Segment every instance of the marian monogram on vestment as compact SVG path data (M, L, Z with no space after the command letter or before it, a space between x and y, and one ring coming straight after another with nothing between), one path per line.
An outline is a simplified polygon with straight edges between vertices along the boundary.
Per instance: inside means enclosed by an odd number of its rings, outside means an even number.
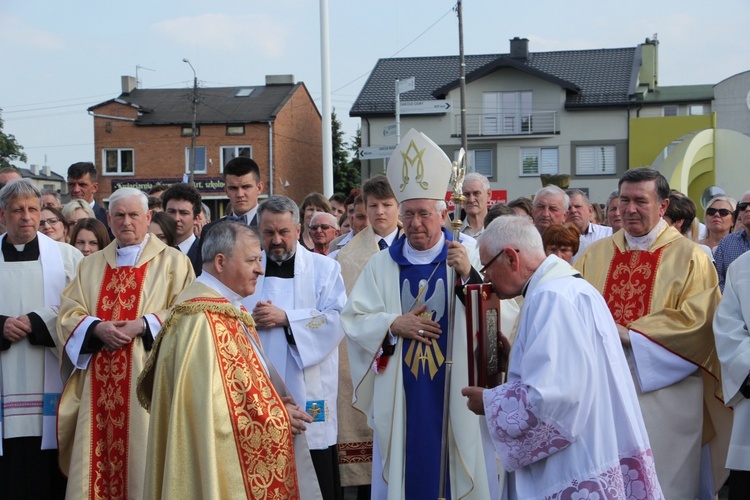
M435 283L435 289L431 291L429 298L424 299L430 291L428 280L420 279L417 297L411 295L409 279L405 279L402 285L401 303L405 305L412 305L411 310L417 309L426 303L427 309L421 316L426 317L438 323L445 314L446 300L446 287L443 279L438 279ZM435 338L430 346L417 341L412 341L406 353L405 360L415 378L418 379L420 373L429 372L430 380L434 378L439 369L445 363L445 358Z
M410 181L409 172L410 168L416 168L416 176L415 180L420 187L426 190L429 188L429 183L424 180L425 168L423 158L426 148L421 149L420 151L413 140L411 140L406 152L400 151L403 159L402 172L402 178L403 182L400 186L400 190L402 193Z

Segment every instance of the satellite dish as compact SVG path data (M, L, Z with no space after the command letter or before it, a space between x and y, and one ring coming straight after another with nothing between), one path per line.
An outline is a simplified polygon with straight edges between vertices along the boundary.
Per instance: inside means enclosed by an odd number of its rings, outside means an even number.
M701 204L703 209L705 210L710 200L717 196L723 195L727 195L726 191L722 188L718 186L711 186L706 188L703 193L701 197Z

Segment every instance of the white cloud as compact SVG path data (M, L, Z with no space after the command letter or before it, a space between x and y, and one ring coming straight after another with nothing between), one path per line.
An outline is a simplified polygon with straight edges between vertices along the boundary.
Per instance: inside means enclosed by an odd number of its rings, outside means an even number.
M262 15L232 15L208 13L199 16L185 17L162 21L154 24L153 29L162 36L174 42L185 45L193 46L197 45L204 49L231 51L245 51L249 54L260 55L270 59L276 59L283 55L287 31L285 27L268 16Z
M19 16L0 14L0 41L6 50L10 50L21 47L46 51L58 51L65 48L65 43L62 38L51 32L36 28L28 23L25 19Z

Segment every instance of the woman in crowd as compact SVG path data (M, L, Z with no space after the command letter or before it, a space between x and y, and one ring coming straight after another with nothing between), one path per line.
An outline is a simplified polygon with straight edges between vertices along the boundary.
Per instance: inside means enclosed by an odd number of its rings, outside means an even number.
M736 200L730 197L721 195L713 198L709 202L705 211L705 216L704 221L706 225L707 233L706 237L698 243L708 246L714 254L721 239L728 235L731 231L734 225L734 214L736 207Z
M39 231L55 241L66 243L68 242L68 229L66 224L66 220L59 208L55 207L46 207L42 209L40 223Z
M313 251L314 244L308 230L310 222L315 212L323 212L332 213L332 208L328 200L322 194L314 192L307 195L300 206L300 214L303 219L299 242L308 250Z
M542 234L543 245L547 256L553 254L571 264L572 257L578 252L580 242L580 234L575 226L570 222L565 224L553 224L547 227Z
M76 199L69 202L63 206L62 212L69 230L72 230L76 223L81 220L87 218L95 218L95 215L90 205L85 201L80 199Z
M176 230L177 232L176 222L164 212L154 212L149 227L149 232L153 234L168 246L172 247L176 247Z
M76 223L71 232L70 243L83 253L85 257L106 247L110 242L109 234L104 224L95 218L85 218Z
M619 211L619 191L613 191L608 198L606 205L606 222L612 229L613 234L622 228L622 220Z

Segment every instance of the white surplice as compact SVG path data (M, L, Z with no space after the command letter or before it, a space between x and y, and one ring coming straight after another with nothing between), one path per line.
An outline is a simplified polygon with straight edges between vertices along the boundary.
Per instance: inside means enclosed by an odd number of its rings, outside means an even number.
M338 346L344 335L339 316L346 302L346 294L338 262L325 256L312 253L297 244L295 259L294 279L269 278L260 276L253 294L241 301L250 313L258 302L271 300L273 304L285 311L296 346L288 343L283 327L266 328L257 330L265 352L284 381L295 402L310 413L313 405L322 411L315 421L309 425L306 434L310 449L324 449L337 443L337 431L336 398L338 390ZM268 259L264 252L262 260Z
M718 306L713 323L717 350L721 363L723 392L726 405L734 408L734 418L728 457L726 467L730 469L750 471L750 400L746 399L739 391L750 372L750 253L745 253L734 261L728 268L723 296Z
M548 256L528 282L517 335L512 348L507 383L484 392L484 404L487 421L495 448L508 475L505 494L511 499L568 498L663 498L656 474L647 433L626 359L622 350L616 326L602 296L565 262L554 256Z

